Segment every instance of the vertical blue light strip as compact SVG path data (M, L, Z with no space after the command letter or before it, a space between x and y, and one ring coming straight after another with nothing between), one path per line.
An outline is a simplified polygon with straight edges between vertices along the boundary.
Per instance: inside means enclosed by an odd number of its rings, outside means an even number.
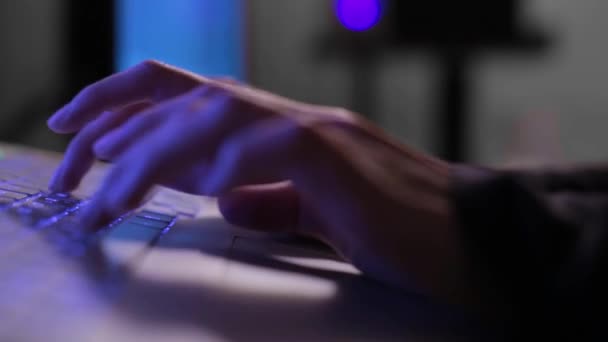
M245 79L245 53L243 0L116 0L116 65L119 70L123 70L143 60L153 58L208 76L229 76L241 80Z

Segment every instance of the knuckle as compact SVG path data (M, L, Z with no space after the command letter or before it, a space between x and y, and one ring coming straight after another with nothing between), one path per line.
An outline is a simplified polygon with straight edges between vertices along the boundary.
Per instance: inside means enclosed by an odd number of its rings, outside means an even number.
M152 98L153 101L162 101L166 96L164 88L159 86L156 81L165 78L164 76L168 71L168 66L164 63L153 59L149 59L139 63L139 64L134 67L134 77L141 86L148 87L152 87L154 94Z
M91 102L96 98L97 98L101 95L99 87L96 83L89 85L82 89L77 95L74 100L78 105Z
M288 142L291 147L300 150L317 144L320 140L320 135L318 129L318 124L311 122L301 122L291 121L288 125Z
M360 122L361 117L353 112L344 108L334 108L330 110L334 120L328 120L335 124L356 124Z
M216 98L221 95L225 95L222 89L212 84L200 84L193 88L190 94L189 98L202 99L207 100Z
M79 152L84 149L88 144L89 146L92 140L89 135L83 134L82 130L81 132L76 135L71 141L68 146L66 150L66 154L74 153L75 152Z
M85 128L76 135L72 140L69 145L69 148L73 149L74 148L78 148L85 145L91 145L95 139L95 133L93 130Z
M98 158L99 159L107 159L105 160L111 159L108 151L106 146L103 146L99 144L95 143L92 148L94 156Z
M142 73L156 73L160 71L162 71L166 69L166 64L157 60L153 59L148 59L141 62L135 66L136 70Z
M139 130L142 127L147 125L147 123L152 121L152 115L137 115L128 120L127 124L123 127L126 129L131 129L135 131Z
M85 125L86 126L79 131L70 143L70 146L77 146L75 147L84 146L88 146L94 143L94 141L107 132L107 128L104 128L101 121L104 117L101 117Z
M73 141L78 142L78 143L83 142L101 133L99 129L98 125L96 125L96 120L85 125L77 134L74 138Z
M239 106L239 101L229 94L221 91L222 90L213 90L213 94L209 96L213 99L206 100L202 100L204 104L196 112L203 124L207 126L216 128L221 127L227 123L230 123L237 119L242 115L242 111L238 110L237 106Z
M318 135L327 138L339 135L349 135L358 130L362 125L359 121L358 117L350 112L345 111L343 116L332 116L324 117L315 121L313 124Z
M150 129L158 124L163 121L164 117L165 117L164 112L153 112L149 113L144 113L131 117L123 127L120 131L128 132L131 134L136 134Z
M290 120L287 132L287 148L300 155L306 158L318 158L319 154L327 150L328 146L331 145L332 137L342 132L349 131L353 125L349 122L337 117L329 116L330 117L317 118L306 120Z

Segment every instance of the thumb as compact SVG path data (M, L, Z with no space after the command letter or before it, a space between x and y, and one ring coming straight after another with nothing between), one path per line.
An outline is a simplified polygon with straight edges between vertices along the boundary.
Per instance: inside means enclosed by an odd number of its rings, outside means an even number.
M238 226L259 230L274 232L287 232L295 230L298 224L300 212L300 198L296 191L290 182L277 183L242 187L220 197L218 201L220 211L227 221Z

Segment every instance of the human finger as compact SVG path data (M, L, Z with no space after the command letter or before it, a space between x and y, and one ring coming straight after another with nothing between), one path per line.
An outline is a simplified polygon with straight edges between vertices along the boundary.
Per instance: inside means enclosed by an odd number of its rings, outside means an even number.
M136 116L132 117L125 123L107 134L97 141L94 146L94 150L96 155L105 159L115 159L132 145L143 138L147 134L151 132L168 120L174 120L183 119L185 116L174 115L179 112L181 113L193 110L195 106L199 106L199 103L206 101L206 95L211 96L214 90L209 87L203 86L192 91L152 107Z
M119 126L135 114L149 107L149 103L144 102L134 104L120 110L104 112L99 118L90 123L73 138L68 147L61 163L55 172L49 184L49 188L53 191L64 192L70 191L77 187L82 178L90 168L95 159L92 148L95 141L114 128Z
M184 119L188 113L179 112L175 114L180 117L168 121L135 143L119 157L99 188L93 197L90 205L81 214L84 224L92 229L98 227L110 218L119 216L138 205L149 190L155 185L179 178L182 171L188 169L199 161L199 154L195 153L200 144L200 133L197 127L190 122ZM215 110L219 111L224 109L226 98L215 99ZM179 137L179 139L166 139L169 137Z
M48 124L51 129L59 133L72 133L81 129L90 121L94 119L102 112L125 106L135 102L150 101L157 102L170 98L187 91L203 83L205 79L192 73L155 61L145 61L125 71L114 74L86 87L75 96L71 101L58 111L49 119Z

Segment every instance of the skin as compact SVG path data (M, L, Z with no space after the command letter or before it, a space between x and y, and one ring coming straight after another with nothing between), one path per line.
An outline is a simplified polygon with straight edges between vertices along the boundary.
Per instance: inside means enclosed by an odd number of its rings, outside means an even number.
M360 117L344 109L305 104L234 82L205 78L156 61L147 61L126 71L111 76L87 87L49 119L49 128L58 133L77 133L50 184L51 191L70 191L75 189L96 158L112 161L114 165L82 215L88 226L99 227L108 221L138 206L152 188L158 184L195 194L218 197L221 212L228 221L244 227L275 232L288 232L323 240L368 276L398 287L417 290L453 301L468 301L471 279L449 199L451 166L447 163L399 144L382 131Z

